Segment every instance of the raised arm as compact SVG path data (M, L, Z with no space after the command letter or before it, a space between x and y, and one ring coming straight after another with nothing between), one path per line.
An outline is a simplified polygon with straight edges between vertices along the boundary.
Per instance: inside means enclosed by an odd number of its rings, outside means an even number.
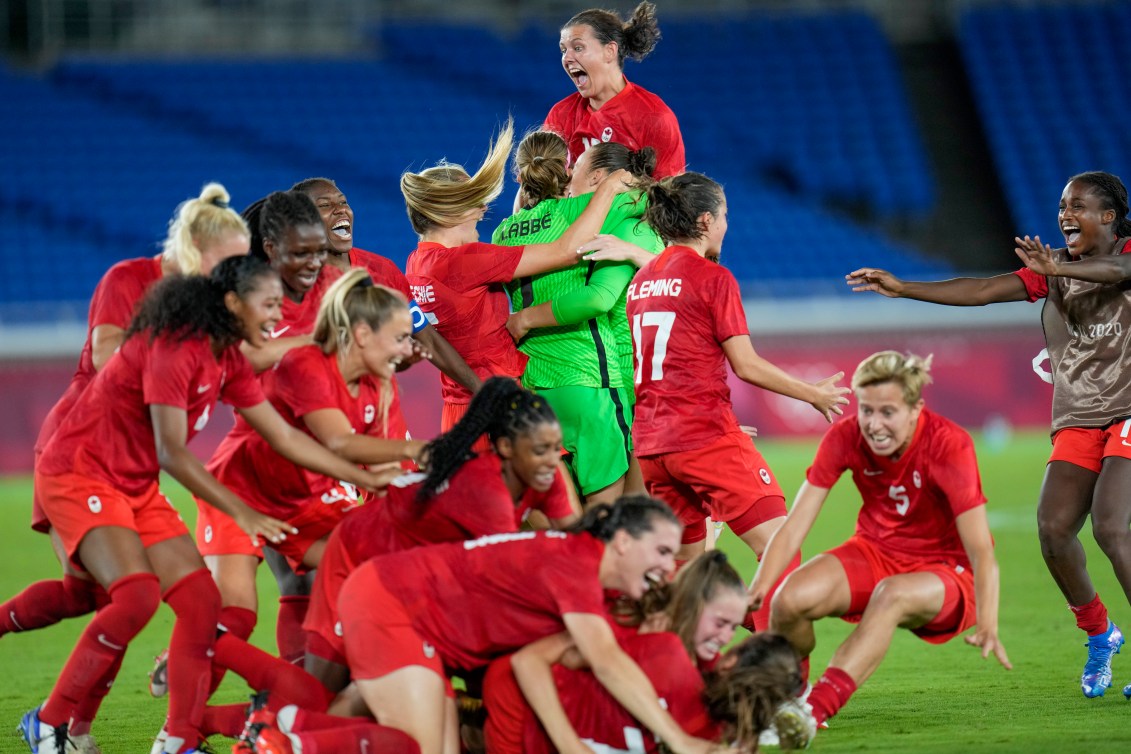
M587 613L567 613L563 618L569 634L601 684L627 711L661 739L676 754L693 754L710 752L714 746L710 742L690 736L682 730L668 712L661 707L652 683L636 663L618 645L611 628L605 619L598 615Z
M580 261L578 249L598 234L617 194L628 189L626 183L631 177L626 170L619 170L610 174L597 188L587 207L560 238L549 244L532 244L525 247L512 279L520 278L571 266Z
M257 374L275 366L289 350L300 346L307 345L313 342L310 334L296 337L274 338L261 346L254 346L246 341L241 342L240 349Z
M829 489L816 486L804 481L784 522L770 538L749 591L751 609L756 610L762 606L770 590L799 551L804 540L811 529L829 493Z
M851 391L846 387L838 387L837 383L843 378L843 371L815 383L809 383L793 377L756 353L749 336L739 335L727 339L722 344L725 355L736 375L744 381L782 395L800 400L810 404L820 412L831 422L833 414L843 414L841 406L848 404L847 394Z
M961 513L956 519L958 533L974 570L976 609L976 628L974 634L965 638L966 643L980 648L984 659L992 653L1005 669L1013 669L998 634L998 617L1000 588L998 568L984 504Z
M928 282L904 281L886 271L873 268L861 268L846 275L846 281L854 292L871 291L890 298L906 298L928 302L956 306L979 306L994 303L1029 300L1022 279L1012 272L987 278L956 278L942 281Z
M1027 236L1015 238L1016 245L1015 252L1027 268L1040 275L1065 277L1098 283L1119 283L1131 278L1131 254L1117 254L1083 258L1071 261L1057 261L1053 250L1049 245L1041 243L1039 236L1032 238Z
M233 518L243 531L257 544L260 536L272 542L282 541L289 534L298 534L297 529L284 522L255 511L215 478L186 446L187 432L187 415L184 409L170 405L154 404L149 407L157 457L160 467L186 488L192 494Z
M582 742L570 722L562 704L553 677L552 666L561 660L566 651L575 646L568 632L547 637L526 646L511 657L511 668L523 694L545 729L556 749L563 754L592 754L591 750Z
M654 259L656 255L637 245L609 234L600 234L577 250L586 261L605 261L628 262L640 269Z
M376 491L388 483L387 475L369 472L339 457L310 437L286 422L267 400L254 406L238 410L241 415L269 444L280 455L298 465L341 481L349 482L369 491Z

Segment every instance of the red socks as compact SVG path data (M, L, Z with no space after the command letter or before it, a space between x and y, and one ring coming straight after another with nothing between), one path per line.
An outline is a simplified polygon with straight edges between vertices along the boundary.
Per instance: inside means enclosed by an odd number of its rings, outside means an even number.
M220 612L220 594L208 570L202 568L182 578L165 593L164 600L174 611L176 618L170 642L168 667L169 701L166 729L170 739L178 738L183 740L183 746L191 747L196 745L209 692L212 662L211 658Z
M290 663L301 665L305 654L305 634L302 628L309 603L309 595L287 595L280 597L276 631L276 639L280 657Z
M225 630L227 633L244 641L248 640L253 631L257 621L257 616L255 612L246 608L227 606L220 611L218 628ZM214 661L212 668L210 683L210 697L219 686L228 668Z
M104 590L96 582L65 574L62 580L45 580L34 583L0 606L0 636L6 633L34 630L56 624L62 620L87 614L95 610L98 605L95 594Z
M818 724L823 723L836 714L847 702L857 688L857 684L849 675L839 668L829 666L812 690L807 701L812 707L814 716Z
M1093 636L1107 632L1109 622L1107 609L1098 594L1084 606L1067 606L1075 615L1077 626L1086 632L1088 636Z
M301 707L325 712L334 695L312 676L303 669L271 655L225 632L217 639L215 649L215 662L238 674L254 689L270 691L272 706L278 705L295 704Z
M110 603L98 612L84 631L66 664L54 688L40 711L40 719L48 725L57 726L67 722L100 682L107 683L114 680L109 674L120 661L129 643L148 622L156 611L160 601L160 589L157 577L149 573L136 573L120 579L109 587Z

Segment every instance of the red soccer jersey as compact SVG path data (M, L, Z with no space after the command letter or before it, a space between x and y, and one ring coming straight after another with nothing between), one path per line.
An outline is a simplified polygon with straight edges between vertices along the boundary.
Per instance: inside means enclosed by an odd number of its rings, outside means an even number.
M128 495L139 495L158 480L159 466L149 405L159 404L184 409L187 415L187 442L205 427L218 398L236 408L249 408L265 400L261 386L238 346L231 346L215 357L208 338L197 337L181 340L165 335L150 340L149 333L140 333L128 339L80 397L44 450L39 468L44 475L73 473L105 481Z
M74 405L80 395L96 374L92 356L92 335L95 328L101 325L113 325L124 330L128 328L138 303L151 285L162 277L160 257L146 257L121 261L110 268L97 285L91 300L88 316L88 334L82 350L77 368L67 389L42 423L35 447L37 453L42 450L62 419Z
M636 151L648 145L656 149L657 159L655 175L657 179L684 172L686 165L684 144L676 116L660 97L625 80L625 88L597 110L593 110L586 99L574 93L554 105L545 120L543 128L559 134L567 141L571 166L588 147L601 142L613 142L623 144Z
M855 533L889 552L905 557L970 566L954 520L960 514L985 503L972 440L966 431L953 422L924 408L909 447L897 462L873 454L861 434L857 417L849 417L835 423L822 439L812 466L807 470L807 481L819 487L830 489L844 471L849 470L863 500Z
M590 535L547 531L494 535L460 543L434 545L372 559L358 570L374 568L387 589L403 602L415 628L426 641L433 645L446 665L454 669L475 669L488 663L492 658L512 652L530 642L566 630L561 616L570 613L588 613L605 616L603 590L597 575L605 545Z
M714 740L722 734L719 725L710 719L701 697L704 686L703 679L678 637L672 632L637 634L621 641L622 648L641 668L652 683L661 702L683 730L693 736ZM589 670L571 670L555 665L553 672L556 687L566 714L578 736L596 751L643 752L654 754L659 751L659 743L654 735L628 713ZM523 750L527 754L548 754L555 750L532 712L527 718Z
M478 243L449 248L435 243L421 242L408 259L406 276L415 299L431 323L483 381L494 375L520 377L528 358L518 351L506 328L506 321L510 312L509 299L501 284L511 281L525 247L507 247ZM463 404L470 402L472 393L443 373L441 377L443 399L448 403Z
M288 518L309 505L341 502L344 496L358 497L353 486L301 467L282 457L240 417L217 449L207 466L208 470L255 510L279 518ZM309 434L302 417L317 410L335 409L344 413L356 433L385 438L381 410L381 386L378 378L363 376L358 383L358 395L353 397L340 373L336 355L325 355L317 345L306 345L288 351L276 367L261 376L267 398L289 424Z
M636 403L633 436L637 456L643 456L698 449L739 428L731 406L723 341L749 333L736 279L727 269L705 259L688 247L670 247L637 273L627 291L627 316L632 327L636 366Z
M352 248L349 253L349 262L351 267L362 267L368 271L373 282L400 292L407 300L411 300L412 296L407 279L394 262L387 258L359 248Z
M340 270L330 265L323 265L314 285L305 295L301 302L294 301L287 296L283 296L281 318L270 334L274 338L307 335L313 332L322 299L326 291L342 274Z

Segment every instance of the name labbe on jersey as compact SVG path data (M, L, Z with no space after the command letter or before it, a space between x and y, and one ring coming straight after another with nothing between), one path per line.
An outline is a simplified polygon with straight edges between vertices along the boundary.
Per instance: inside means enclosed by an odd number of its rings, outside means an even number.
M669 279L662 279L646 280L639 283L631 283L628 289L628 299L633 300L644 298L664 296L671 297L678 297L682 289L682 278L671 278Z
M546 212L540 217L533 218L529 219L517 220L509 224L502 233L501 238L508 239L521 236L525 236L538 233L550 227L552 220L552 213Z

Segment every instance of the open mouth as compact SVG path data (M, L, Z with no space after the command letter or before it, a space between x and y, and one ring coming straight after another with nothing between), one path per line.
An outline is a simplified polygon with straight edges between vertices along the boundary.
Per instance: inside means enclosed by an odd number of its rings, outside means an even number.
M337 238L344 240L352 240L351 224L348 219L343 218L332 226L331 231Z
M589 81L589 77L586 71L578 66L571 65L567 70L568 74L574 79L576 87L580 89L586 86Z
M1072 246L1079 240L1080 234L1080 227L1073 225L1066 225L1061 227L1068 246Z

